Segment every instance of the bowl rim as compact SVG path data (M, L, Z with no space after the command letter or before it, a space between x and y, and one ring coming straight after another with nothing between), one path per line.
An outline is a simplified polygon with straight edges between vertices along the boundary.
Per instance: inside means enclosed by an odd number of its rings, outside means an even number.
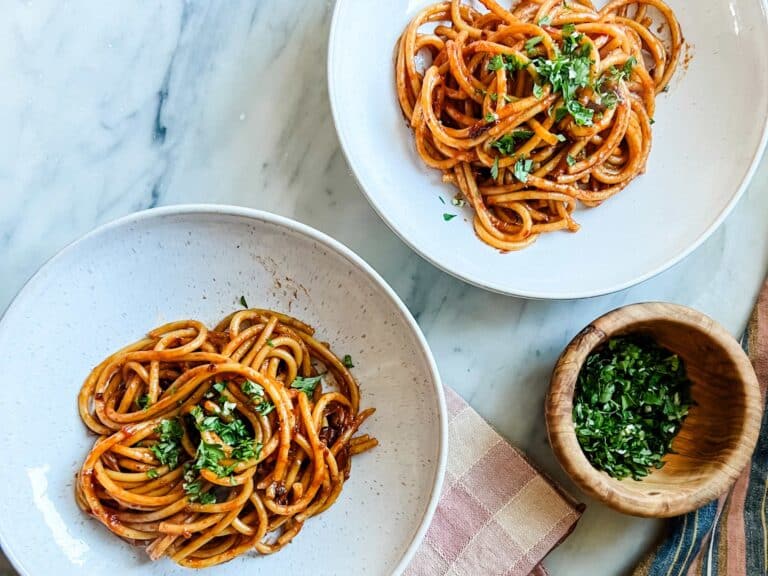
M762 110L760 121L762 125L760 138L750 159L744 176L735 188L731 197L708 227L685 248L670 256L654 268L621 282L597 289L573 291L521 290L508 287L498 282L478 280L460 271L451 262L441 262L420 247L400 229L381 207L362 182L360 164L352 153L340 120L342 113L337 102L335 60L340 14L344 6L350 4L352 0L336 0L331 21L326 64L326 78L332 118L341 149L358 186L373 209L394 234L422 258L437 268L466 283L495 293L535 300L568 300L590 298L615 293L629 288L653 278L675 266L695 251L720 227L739 201L754 178L768 145L768 108ZM768 0L756 0L761 6L763 14L760 24L764 31L768 31Z
M696 310L682 305L663 302L646 302L621 307L604 314L591 322L575 336L563 351L554 368L545 403L545 418L549 442L561 467L579 488L600 502L620 512L641 517L671 517L689 512L711 501L713 493L722 494L736 481L749 462L757 442L762 421L763 407L758 381L749 358L737 340L720 324L708 316ZM592 465L583 452L576 436L572 415L573 397L577 377L586 358L596 347L635 324L661 321L674 323L702 333L702 321L706 324L707 334L724 348L727 355L735 362L745 399L745 417L739 435L739 443L747 449L732 451L721 472L708 478L695 492L681 496L662 494L651 498L625 494L614 487L618 481ZM649 510L650 501L659 509ZM669 315L670 309L676 313L674 318ZM580 370L571 370L575 364ZM607 324L613 328L604 330Z
M428 502L416 532L391 574L397 575L405 570L421 543L431 523L441 495L448 458L448 415L442 382L435 359L424 335L410 311L391 286L364 260L348 247L325 233L293 219L262 210L223 204L192 203L172 205L133 212L100 225L66 245L43 263L38 269L20 288L0 317L0 329L11 310L17 306L24 292L39 281L50 266L86 240L130 223L136 223L157 218L188 215L213 215L236 216L278 226L313 240L344 258L365 275L378 287L396 308L416 338L421 352L426 361L434 391L437 405L439 434L437 464ZM4 534L0 531L0 546L11 563L19 573L26 576L31 575L13 549L8 547Z

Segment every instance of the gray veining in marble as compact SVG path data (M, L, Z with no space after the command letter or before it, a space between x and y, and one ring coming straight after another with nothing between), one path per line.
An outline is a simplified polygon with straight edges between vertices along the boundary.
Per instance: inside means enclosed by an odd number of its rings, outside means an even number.
M752 185L723 227L689 258L665 274L632 289L601 298L572 302L527 301L491 294L462 283L432 267L405 247L380 221L360 193L340 151L331 120L325 77L326 46L332 1L254 0L235 2L106 2L36 0L5 3L0 26L0 127L0 310L4 309L29 276L61 247L99 224L136 210L176 203L210 202L245 205L287 215L327 232L355 250L388 280L416 316L432 347L446 383L458 391L510 441L525 449L545 471L572 488L557 466L547 444L541 408L552 365L562 347L584 325L598 315L622 304L647 300L665 300L694 306L719 320L736 335L743 327L768 265L768 163L764 163ZM625 574L657 536L658 522L628 518L592 502L574 534L546 560L552 575ZM0 560L0 573L12 573Z

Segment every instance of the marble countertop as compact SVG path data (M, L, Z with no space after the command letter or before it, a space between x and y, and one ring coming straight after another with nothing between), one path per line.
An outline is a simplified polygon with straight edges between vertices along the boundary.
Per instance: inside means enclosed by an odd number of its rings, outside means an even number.
M604 297L574 302L527 301L484 292L442 273L413 253L388 230L365 201L348 169L334 132L327 95L325 60L332 1L260 0L220 3L191 2L105 3L30 0L11 4L0 21L0 63L5 88L0 95L0 213L0 310L4 309L29 276L61 247L98 225L127 213L160 205L201 202L236 204L277 212L321 229L351 247L383 275L408 305L427 336L446 383L458 391L509 440L523 449L544 469L588 503L588 510L573 535L546 559L552 576L625 574L657 537L660 523L626 517L585 499L563 476L546 442L542 405L553 363L566 342L595 316L624 304L652 299L682 303L709 313L735 334L741 333L768 265L768 163L764 162L749 190L722 227L702 247L675 268L635 288ZM0 574L14 572L0 559Z

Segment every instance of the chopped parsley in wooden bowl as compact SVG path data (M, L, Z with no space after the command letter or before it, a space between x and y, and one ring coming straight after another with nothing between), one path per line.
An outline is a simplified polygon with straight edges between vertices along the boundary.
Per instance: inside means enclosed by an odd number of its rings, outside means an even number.
M687 513L720 496L731 486L750 459L758 435L763 409L757 380L749 360L737 341L721 326L703 314L686 307L661 302L626 306L598 318L578 334L563 352L554 370L545 406L548 436L555 455L574 482L590 496L620 511L637 516L666 517Z
M672 441L679 431L691 405L690 396L690 381L687 377L683 360L648 337L617 337L610 340L600 348L589 355L579 374L574 401L573 415L578 440L589 461L596 467L619 479L629 477L639 480L648 475L651 469L663 467L665 455L670 452Z

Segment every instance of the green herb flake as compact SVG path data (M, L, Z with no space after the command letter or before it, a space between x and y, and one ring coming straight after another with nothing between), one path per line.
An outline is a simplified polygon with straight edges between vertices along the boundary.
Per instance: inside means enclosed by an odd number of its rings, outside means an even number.
M266 416L274 410L275 408L274 404L271 401L265 400L255 405L256 412L263 416Z
M241 295L239 302L240 302L241 306L247 309L249 307L246 300L244 295Z
M492 112L490 112L485 115L484 119L486 123L492 123L498 120L498 115Z
M146 476L151 479L155 479L158 478L159 474L157 470L153 468L146 471Z
M290 387L299 390L303 392L309 397L311 397L317 385L321 380L321 376L317 376L315 377L310 377L306 378L302 377L296 377L294 381L291 383ZM445 220L451 220L449 218Z
M345 355L343 359L343 363L346 368L354 368L354 364L351 355L347 354L348 355Z
M450 221L456 217L458 215L447 213L443 213L443 220L447 222Z
M149 395L145 394L140 396L136 399L137 406L145 411L151 404L150 398Z
M491 176L494 180L498 178L499 172L499 161L498 157L496 157L490 169L490 172Z
M520 159L515 163L514 170L514 174L517 179L522 183L526 183L534 162L530 159Z
M566 157L566 162L569 167L570 167L574 166L577 162L575 158L571 155L569 153Z
M588 357L578 379L573 412L577 437L584 453L594 466L619 479L631 477L637 481L648 475L650 470L663 467L663 457L670 452L672 442L693 404L690 397L690 382L686 375L684 364L679 357L650 340L642 338L621 337L609 340L606 345Z
M547 15L542 18L538 21L538 26L543 27L543 26L547 26L551 24L551 17Z
M526 141L534 136L534 132L527 130L516 130L503 136L491 144L492 147L497 149L501 154L510 156L514 153L518 142Z
M275 346L275 344L273 340L271 339L267 339L266 342L266 344L270 347L274 348ZM442 198L441 199L442 201ZM443 202L444 204L444 201Z
M525 42L524 48L528 54L535 52L534 48L543 41L543 36L536 36L529 39Z
M504 67L504 61L501 54L496 54L488 61L487 68L488 71L496 71Z
M181 447L180 442L184 434L184 430L179 421L175 419L169 420L165 419L153 430L159 437L159 441L152 445L150 449L161 464L166 465L171 469L177 468L181 451Z

